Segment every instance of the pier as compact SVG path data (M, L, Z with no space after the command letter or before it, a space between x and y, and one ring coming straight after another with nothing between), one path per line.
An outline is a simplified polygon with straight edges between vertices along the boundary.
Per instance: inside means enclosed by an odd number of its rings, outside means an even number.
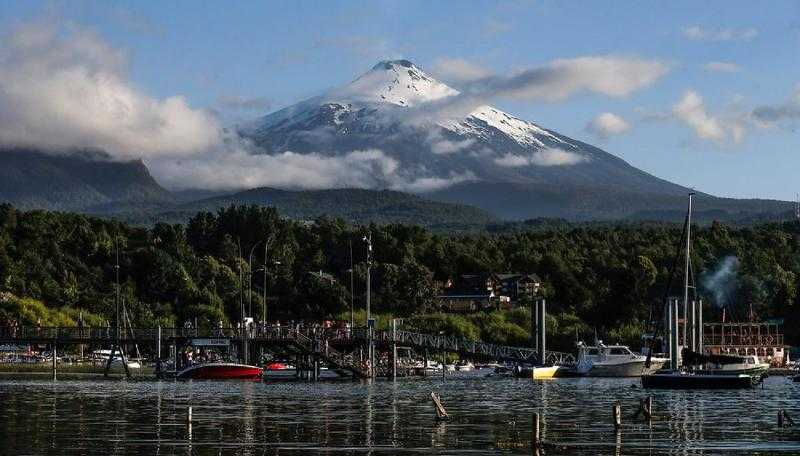
M207 330L192 328L133 328L121 330L118 338L114 328L102 327L46 327L24 326L12 329L0 327L0 344L30 344L47 345L62 352L64 347L78 345L151 347L154 359L164 359L162 347L170 347L171 356L177 358L177 352L185 346L220 346L235 347L242 361L250 363L257 361L254 354L262 350L294 361L309 380L318 378L320 363L325 363L333 370L350 373L354 378L370 378L381 374L389 376L396 375L397 368L395 350L400 347L435 353L454 353L469 359L529 363L540 362L540 355L535 348L499 345L452 336L436 335L401 330L385 331L369 330L365 327L347 328L323 328L317 325L280 326L276 325L256 325L245 330L238 328L219 328ZM567 365L575 363L573 354L546 351L545 363ZM363 355L371 343L378 352L376 366L370 366Z

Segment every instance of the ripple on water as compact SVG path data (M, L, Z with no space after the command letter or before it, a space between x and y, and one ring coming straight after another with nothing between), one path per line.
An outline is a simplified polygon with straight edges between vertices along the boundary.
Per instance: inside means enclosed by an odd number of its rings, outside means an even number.
M13 454L63 453L68 454L286 454L299 453L390 454L530 454L531 413L540 412L546 454L800 454L800 440L792 430L776 428L777 411L783 407L791 416L800 418L800 386L779 377L768 379L764 389L733 391L646 391L634 387L639 381L622 379L562 379L540 382L510 379L486 379L474 374L460 377L415 379L368 384L343 382L301 383L114 381L0 381L0 442L6 442L0 453ZM650 424L630 419L641 397L653 395L656 419ZM435 422L429 391L438 391L453 419L449 422ZM618 400L623 404L623 430L617 435L610 423L611 405ZM194 411L191 429L185 424L188 406Z

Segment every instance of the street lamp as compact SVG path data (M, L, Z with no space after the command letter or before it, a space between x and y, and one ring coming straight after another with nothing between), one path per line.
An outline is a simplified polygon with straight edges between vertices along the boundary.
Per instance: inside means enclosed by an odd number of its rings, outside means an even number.
M268 269L267 268L268 264L265 257L265 262L262 267L252 272L254 273L263 271L264 275L262 293L263 291L262 310L262 323L266 325L267 319L267 273ZM271 265L282 265L281 261L275 260L269 263Z
M265 241L263 240L258 240L251 248L248 258L249 275L248 280L248 313L253 316L252 309L252 273L254 272L252 269L252 258L256 247ZM266 260L266 254L268 245L271 241L271 236L265 244L265 262ZM265 275L266 278L266 272Z

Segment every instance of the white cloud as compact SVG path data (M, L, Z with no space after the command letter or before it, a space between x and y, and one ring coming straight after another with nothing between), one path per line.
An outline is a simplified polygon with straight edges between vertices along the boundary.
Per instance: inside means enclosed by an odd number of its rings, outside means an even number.
M530 165L531 163L530 157L528 156L517 155L508 153L500 157L494 159L494 163L499 166L506 167L521 167Z
M683 29L683 33L686 38L699 41L714 41L718 42L727 41L742 41L746 42L751 41L758 36L758 30L752 27L742 28L707 28L695 25Z
M675 117L690 127L699 138L720 141L725 139L726 133L719 121L714 117L708 114L702 97L695 92L690 90L685 93L681 100L672 106L672 112Z
M727 73L739 72L741 69L737 64L729 62L712 61L703 65L703 69L710 72L729 72Z
M475 143L475 139L466 139L462 141L439 140L431 144L431 149L434 154L443 155L451 154L459 151Z
M566 166L575 165L584 162L589 161L589 157L584 155L559 149L550 148L536 151L531 154L527 155L506 154L500 157L494 159L494 163L503 167L520 167L533 165L545 167L558 166Z
M437 77L447 82L456 83L468 82L482 79L491 76L492 72L484 67L461 58L439 58L434 63L431 69L431 73Z
M593 92L613 97L623 97L650 85L663 76L668 70L668 65L658 61L616 56L588 56L571 59L558 59L543 67L524 71L496 85L496 89L505 97L518 97L535 100L561 101L581 91Z
M153 162L153 175L169 188L180 189L197 187L200 182L203 188L224 190L250 188L266 186L291 189L362 188L387 188L404 191L423 192L439 189L475 178L471 173L453 174L444 177L427 175L423 170L404 170L397 160L376 149L352 151L344 155L330 156L317 153L297 153L289 151L272 155L251 153L245 145L234 141L227 147L215 149L188 159L160 158Z
M471 146L475 143L475 139L469 138L460 140L456 139L453 140L445 138L440 129L436 128L431 128L428 133L425 141L430 147L432 153L439 155L447 155L455 153L465 149Z
M589 56L570 59L559 59L542 66L522 71L509 77L495 75L483 77L464 83L460 94L446 97L414 108L408 112L407 121L411 123L422 123L449 120L461 120L477 108L495 99L505 99L554 102L561 101L582 92L596 93L613 97L625 97L636 91L649 86L659 79L669 71L669 66L661 61L617 56Z
M613 135L625 133L630 130L630 125L625 119L615 114L609 112L605 112L597 116L587 124L586 129L588 132L602 139L606 139Z
M273 155L257 155L255 150L240 138L226 134L218 120L207 112L190 107L183 97L154 98L135 88L126 74L127 60L125 53L111 47L97 36L79 28L66 29L59 24L50 22L22 25L0 40L0 147L28 147L58 153L67 153L77 149L104 150L114 159L142 158L158 181L170 188L239 189L260 186L313 189L350 187L371 188L389 188L420 192L433 190L475 178L469 173L435 176L423 169L403 169L400 162L378 150L358 150L339 156L316 153L285 152ZM238 109L258 109L267 107L268 100L229 97L218 100L221 104ZM437 146L440 152L465 146L464 142L450 141Z
M30 147L48 150L103 149L117 158L151 157L163 154L186 155L219 142L219 125L209 113L191 108L183 97L175 96L162 99L153 98L136 89L129 81L125 72L127 61L125 54L109 46L93 33L77 28L64 30L56 24L42 22L19 26L0 41L0 145L7 147Z
M749 129L754 125L750 115L739 110L736 103L727 107L722 113L710 113L707 108L701 96L693 90L689 90L683 96L672 108L671 117L685 124L692 129L695 135L700 139L713 141L719 144L726 142L740 143Z

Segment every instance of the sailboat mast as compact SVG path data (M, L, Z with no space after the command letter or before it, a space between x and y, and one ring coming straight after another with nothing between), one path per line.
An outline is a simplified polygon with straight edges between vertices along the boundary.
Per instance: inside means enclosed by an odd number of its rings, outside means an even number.
M685 347L687 344L687 333L688 313L689 305L688 301L690 273L690 263L691 229L692 205L694 193L690 193L688 197L688 207L686 225L685 265L684 278L684 294L683 298L684 312L684 327L682 343ZM677 315L674 316L677 320Z

